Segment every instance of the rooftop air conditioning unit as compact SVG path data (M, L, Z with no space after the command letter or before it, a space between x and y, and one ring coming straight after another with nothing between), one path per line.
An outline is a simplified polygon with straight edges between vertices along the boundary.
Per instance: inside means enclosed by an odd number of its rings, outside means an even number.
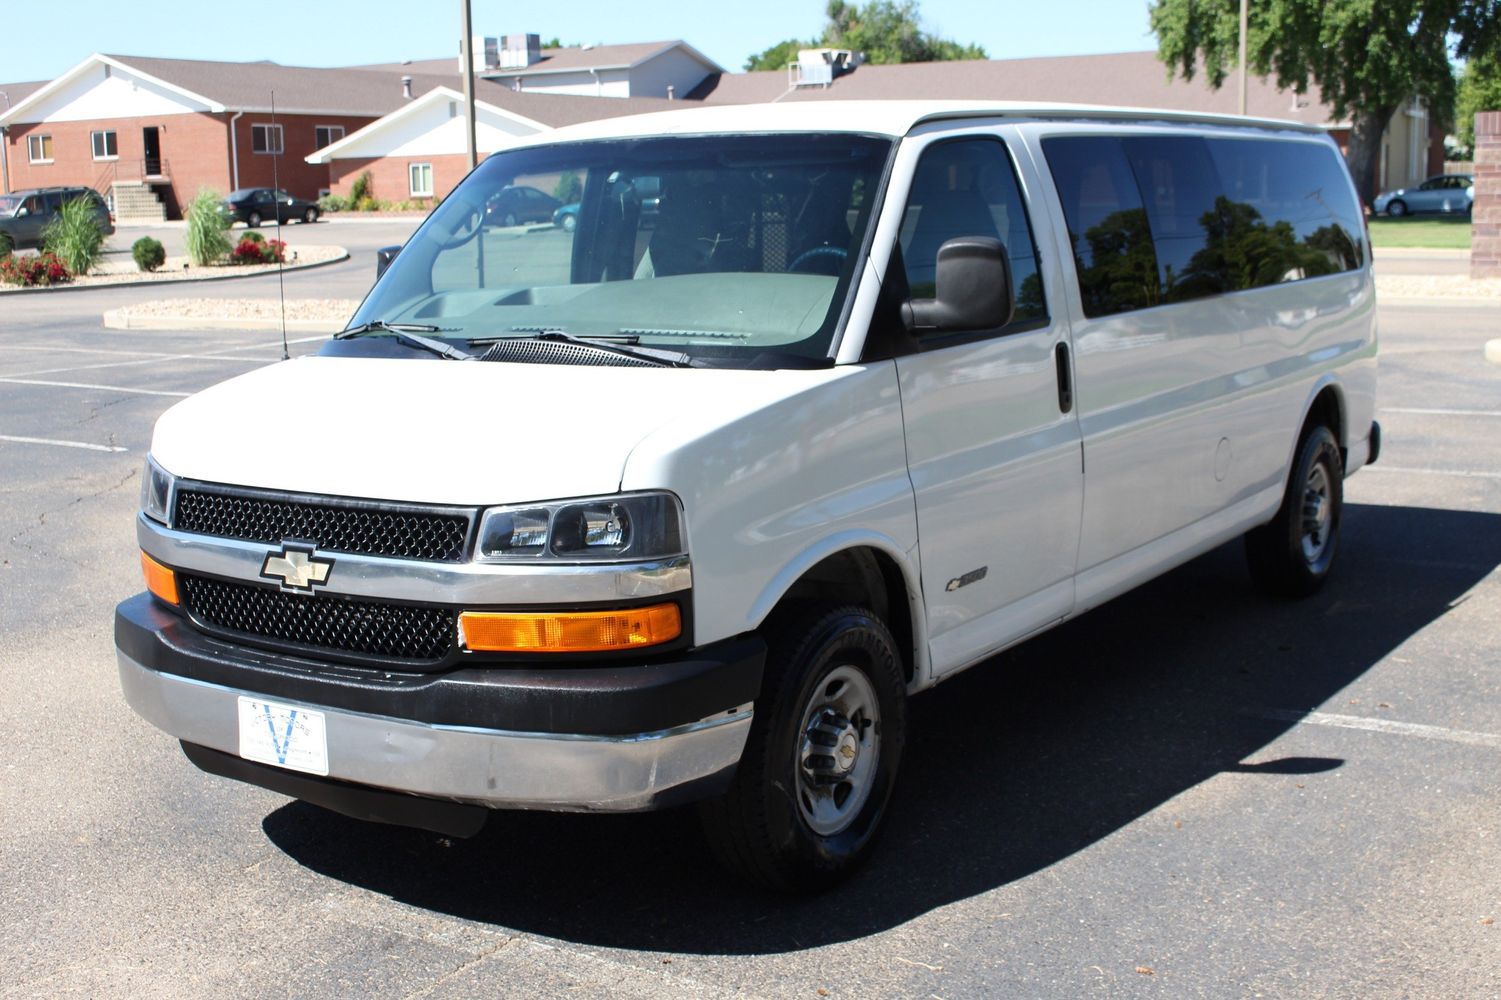
M502 36L498 66L503 69L524 69L540 61L541 55L540 36L536 34L510 34Z
M795 87L828 87L838 77L853 71L864 59L863 55L849 50L819 48L799 50L797 62L789 66L789 85Z

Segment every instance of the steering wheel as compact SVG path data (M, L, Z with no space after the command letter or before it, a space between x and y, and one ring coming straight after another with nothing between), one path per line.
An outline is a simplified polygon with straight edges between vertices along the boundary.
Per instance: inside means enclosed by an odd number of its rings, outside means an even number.
M481 231L484 218L483 210L478 207L470 207L467 215L460 218L459 222L447 238L437 238L435 241L442 250L449 250L454 249L474 239Z
M840 264L848 257L848 252L844 248L835 246L818 246L806 250L794 257L787 269L789 273L798 271L801 265L820 258L829 257L835 258Z

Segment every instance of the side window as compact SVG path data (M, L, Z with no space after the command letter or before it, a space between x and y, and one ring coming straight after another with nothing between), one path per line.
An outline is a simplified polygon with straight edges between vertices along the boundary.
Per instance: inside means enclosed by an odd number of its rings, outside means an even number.
M1145 206L1149 230L1160 270L1159 279L1163 302L1187 301L1231 290L1222 259L1213 246L1219 229L1218 220L1232 216L1232 210L1222 195L1216 171L1204 139L1192 136L1162 137L1126 138L1123 143Z
M1043 140L1043 148L1060 197L1077 268L1080 293L1085 314L1092 318L1159 305L1163 300L1159 267L1143 202L1119 137L1055 137Z
M1354 199L1345 166L1334 149L1321 143L1238 139L1209 139L1208 146L1226 193L1228 211L1218 220L1215 238L1222 244L1231 291L1361 268L1364 259L1362 214Z
M944 242L957 237L982 236L998 239L1006 248L1011 266L1015 304L1013 325L1044 321L1048 316L1038 266L1035 242L1010 157L1004 144L997 140L976 138L937 143L926 150L919 162L907 204L899 240L910 294L915 298L932 298L935 293L937 252Z

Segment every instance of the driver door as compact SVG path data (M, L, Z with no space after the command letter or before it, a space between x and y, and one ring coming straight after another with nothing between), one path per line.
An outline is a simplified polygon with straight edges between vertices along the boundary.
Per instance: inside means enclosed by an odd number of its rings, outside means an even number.
M1012 322L996 330L924 335L918 351L897 358L910 475L916 496L921 571L933 668L939 676L969 665L1070 613L1083 499L1082 441L1071 398L1071 350L1051 231L1030 221L1022 191L1039 189L1029 157L1015 157L1000 136L969 136L934 141L921 153L905 210L899 254L912 298L933 297L938 248L949 239L966 235L998 238L1008 250L1016 305Z

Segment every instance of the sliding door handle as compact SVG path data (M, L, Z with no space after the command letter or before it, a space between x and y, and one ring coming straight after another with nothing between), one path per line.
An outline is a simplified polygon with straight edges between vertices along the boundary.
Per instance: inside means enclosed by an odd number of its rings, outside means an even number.
M1070 413L1073 407L1073 392L1071 366L1068 347L1064 342L1059 342L1055 349L1055 357L1058 385L1058 395L1060 411L1065 414Z

